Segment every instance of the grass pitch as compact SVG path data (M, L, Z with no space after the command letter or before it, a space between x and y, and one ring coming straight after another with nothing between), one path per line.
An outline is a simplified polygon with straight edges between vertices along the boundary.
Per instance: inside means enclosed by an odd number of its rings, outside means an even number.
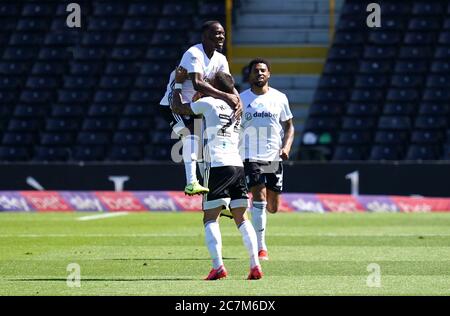
M262 263L265 276L261 281L245 281L249 268L247 254L238 231L230 219L221 218L224 262L230 274L228 278L218 281L202 281L210 269L210 259L205 245L200 213L179 213L147 212L81 222L77 218L92 214L80 213L0 213L0 295L175 295L188 296L213 295L450 295L450 214L314 214L284 213L268 216L267 238L270 260ZM69 274L66 267L71 263L79 264L81 271L81 287L69 287L66 282ZM367 266L372 263L378 264L381 270L380 287L370 287L374 280Z

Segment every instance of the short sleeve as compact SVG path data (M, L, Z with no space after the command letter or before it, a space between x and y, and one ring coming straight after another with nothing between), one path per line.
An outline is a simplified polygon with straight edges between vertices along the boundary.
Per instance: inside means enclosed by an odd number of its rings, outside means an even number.
M195 53L195 51L190 49L184 53L180 63L180 67L181 66L186 69L188 73L198 73L203 74L203 68L201 62L202 55L201 57L200 55Z
M204 97L200 99L191 103L191 108L195 115L196 114L202 114L206 113L211 106L210 105L210 104L204 101Z
M219 71L222 71L226 73L230 74L229 65L227 60L225 56L223 56L222 61L220 66Z
M286 96L284 94L283 96L282 109L281 111L280 118L282 122L286 121L292 118L293 116L290 109L289 104L289 102Z

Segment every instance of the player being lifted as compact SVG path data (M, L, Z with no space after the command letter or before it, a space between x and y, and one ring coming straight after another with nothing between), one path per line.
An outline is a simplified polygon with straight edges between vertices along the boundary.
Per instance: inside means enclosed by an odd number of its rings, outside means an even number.
M197 92L206 95L221 99L238 111L236 112L239 116L242 107L239 98L239 94L236 89L228 93L218 90L208 83L218 71L229 73L229 66L226 57L219 52L222 51L225 39L225 32L223 26L217 21L208 21L203 24L202 29L202 42L191 47L183 54L180 64L188 72L188 79L178 85L182 86L182 97L184 102L191 102ZM198 116L192 115L183 115L172 113L169 106L172 100L172 96L175 85L175 70L171 74L165 95L160 102L162 114L169 123L175 133L182 138L182 155L185 167L186 179L187 184L185 188L185 193L191 195L207 193L208 189L202 186L198 181L196 171L196 163L199 155L200 131L194 131L194 122L197 117L200 122L196 125L201 127L201 121Z
M280 195L283 187L283 169L282 160L288 159L294 136L294 128L288 100L285 94L269 86L270 70L270 63L260 57L251 61L249 65L249 80L251 87L240 94L243 105L243 117L242 122L243 132L240 149L245 169L247 184L253 196L251 211L253 225L257 234L259 259L268 260L267 246L265 240L265 234L267 219L266 210L272 213L278 212Z
M258 257L256 234L254 229L246 214L248 206L248 195L243 164L239 154L240 118L236 118L234 110L223 100L208 96L191 103L182 103L180 90L178 85L174 91L172 107L173 112L182 115L203 114L206 126L205 133L207 137L207 153L205 157L206 163L210 164L209 176L206 172L205 179L210 192L205 195L203 206L204 213L203 220L205 231L205 241L213 262L213 267L205 280L217 280L227 276L222 257L222 240L218 220L223 207L229 207L235 222L242 236L244 244L250 256L250 272L247 279L260 279L263 275ZM212 84L217 89L226 93L232 93L234 86L234 80L230 74L219 71L212 80ZM177 69L177 81L183 81L182 69Z

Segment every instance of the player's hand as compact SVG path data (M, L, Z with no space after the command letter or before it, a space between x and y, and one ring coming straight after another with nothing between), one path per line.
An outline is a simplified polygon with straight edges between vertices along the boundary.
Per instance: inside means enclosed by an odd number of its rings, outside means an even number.
M188 75L187 70L180 66L179 65L176 69L175 76L175 82L178 83L182 83L186 80L188 79Z
M235 114L236 118L240 118L240 117L242 114L242 104L240 99L237 95L233 94L227 93L224 101L228 103L227 104L235 110Z
M282 160L288 160L289 158L289 152L290 150L285 149L287 148L281 148L280 152L280 156Z

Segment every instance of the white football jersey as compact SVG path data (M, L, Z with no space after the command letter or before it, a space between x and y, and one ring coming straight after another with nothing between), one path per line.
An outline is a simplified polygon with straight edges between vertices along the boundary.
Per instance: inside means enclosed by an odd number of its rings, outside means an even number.
M239 154L239 139L241 126L240 121L235 119L234 112L227 103L222 100L211 97L205 97L191 103L192 111L196 114L203 114L205 122L205 134L207 138L207 146L208 154L205 154L205 160L211 163L211 167L234 166L243 166L241 158Z
M187 70L188 73L198 73L202 74L205 81L213 78L218 71L229 73L229 67L228 62L225 56L217 51L216 50L210 60L203 50L203 45L200 43L191 47L183 54L180 65ZM187 80L183 83L182 90L182 103L190 103L196 92L194 88L191 80ZM160 102L161 105L169 105L170 94L173 88L175 75L174 70L170 76L168 86L167 84L167 89L163 98Z
M243 106L242 125L243 128L241 137L240 148L241 159L245 159L266 161L280 161L279 153L281 148L284 135L283 127L281 123L290 119L293 117L289 107L289 103L285 94L271 87L264 95L256 95L249 88L240 94Z

